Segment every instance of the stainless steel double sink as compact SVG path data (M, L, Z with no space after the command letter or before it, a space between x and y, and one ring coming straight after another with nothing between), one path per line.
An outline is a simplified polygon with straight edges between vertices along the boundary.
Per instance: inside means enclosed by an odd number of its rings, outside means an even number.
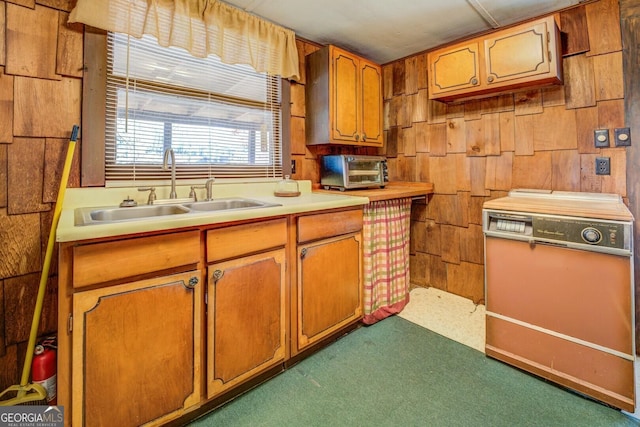
M129 221L149 219L153 218L177 215L186 215L200 213L250 209L273 207L283 205L244 198L223 198L209 201L191 202L183 203L146 205L131 207L95 207L77 208L74 213L75 217L75 226L115 223Z

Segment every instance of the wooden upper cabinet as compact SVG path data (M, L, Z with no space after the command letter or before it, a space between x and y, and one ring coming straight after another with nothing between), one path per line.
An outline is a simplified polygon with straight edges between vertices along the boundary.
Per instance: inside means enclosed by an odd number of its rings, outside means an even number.
M337 144L371 146L383 146L382 96L382 81L381 66L334 46L329 45L307 56L307 82L305 86L306 104L306 137L308 145L323 144Z
M431 86L431 98L437 98L436 95L445 94L452 91L456 91L472 89L476 87L480 84L480 67L479 48L477 42L472 42L440 50L429 55Z
M559 30L554 15L533 21L428 53L430 98L445 101L476 98L495 95L499 93L526 87L536 87L554 84L562 84L562 63Z

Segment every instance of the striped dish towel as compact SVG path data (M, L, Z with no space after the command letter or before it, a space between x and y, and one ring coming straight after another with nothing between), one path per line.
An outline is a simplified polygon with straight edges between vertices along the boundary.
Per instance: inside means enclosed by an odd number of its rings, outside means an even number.
M402 310L409 300L409 262L411 198L405 198L371 202L364 209L363 235L364 275L364 314L363 323L372 324Z

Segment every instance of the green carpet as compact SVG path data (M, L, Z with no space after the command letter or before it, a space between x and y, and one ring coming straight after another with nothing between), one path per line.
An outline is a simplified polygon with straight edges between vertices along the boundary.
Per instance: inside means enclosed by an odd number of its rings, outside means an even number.
M615 410L558 387L489 358L481 353L398 317L394 316L369 327L362 327L246 394L193 422L192 426L406 426L559 426L639 426L639 422Z

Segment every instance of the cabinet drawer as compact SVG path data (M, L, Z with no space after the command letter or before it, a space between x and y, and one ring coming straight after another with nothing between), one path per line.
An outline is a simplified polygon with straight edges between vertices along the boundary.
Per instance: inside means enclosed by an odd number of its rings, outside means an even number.
M190 231L149 237L136 238L117 241L77 246L73 248L73 283L75 288L117 280L162 270L198 263L200 254L200 231Z
M208 231L206 239L207 245L207 262L211 262L226 259L257 252L286 245L287 236L287 227L286 218L271 220L261 222L227 227Z
M339 212L334 212L298 217L297 241L300 243L349 233L356 232L362 229L363 217L362 209L357 209Z

